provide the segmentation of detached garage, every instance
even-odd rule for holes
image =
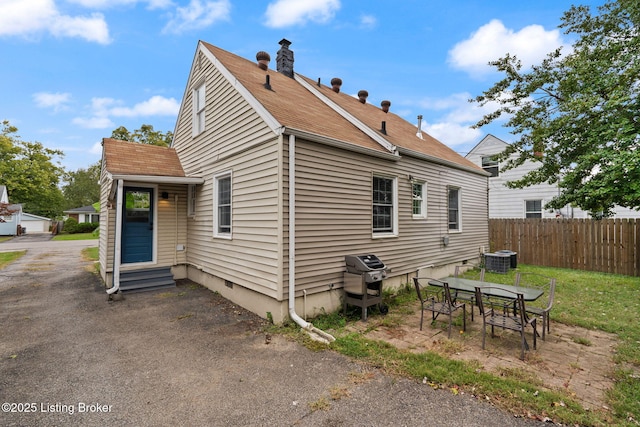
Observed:
[[[23,212],[21,220],[21,225],[27,233],[47,233],[50,231],[51,221],[50,219],[36,215]]]

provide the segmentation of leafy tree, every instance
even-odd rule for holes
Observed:
[[[1,202],[0,203],[0,222],[3,222],[2,216],[9,216],[13,215],[16,211],[16,208],[12,207],[12,204]]]
[[[129,132],[127,128],[123,126],[121,126],[112,131],[111,138],[128,141],[160,146],[169,146],[173,138],[173,134],[170,130],[165,133],[159,131],[155,131],[152,125],[143,124],[140,129],[133,131],[133,133]]]
[[[58,185],[65,170],[60,166],[59,161],[54,163],[54,158],[64,156],[62,151],[45,148],[40,142],[24,142],[16,134],[18,129],[5,120],[0,131],[0,183],[6,186],[11,203],[21,203],[25,212],[48,217],[55,217],[61,214],[64,201],[62,193]]]
[[[503,170],[514,168],[528,161],[538,162],[539,167],[521,178],[508,184],[511,188],[520,188],[539,183],[557,183],[562,192],[546,205],[550,208],[560,208],[568,204],[574,204],[594,214],[609,215],[614,204],[632,208],[640,208],[640,28],[640,3],[636,0],[609,0],[593,14],[588,6],[573,6],[563,15],[560,27],[568,34],[575,35],[576,39],[570,52],[563,54],[560,49],[548,54],[542,63],[525,72],[516,56],[508,54],[490,64],[504,74],[504,78],[473,100],[481,105],[495,102],[500,106],[497,110],[485,116],[474,127],[481,127],[504,115],[509,117],[505,124],[518,139],[496,158],[507,162]]]
[[[65,177],[66,184],[63,186],[62,191],[66,201],[65,205],[66,209],[81,207],[91,205],[100,199],[100,186],[99,182],[101,167],[99,161],[85,169],[79,169],[74,172],[68,172]]]

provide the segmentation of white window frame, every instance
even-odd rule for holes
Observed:
[[[206,88],[205,81],[203,80],[197,83],[192,92],[193,115],[192,126],[192,133],[194,137],[204,132],[206,123],[206,116],[205,112],[206,108]]]
[[[448,186],[447,189],[447,228],[449,232],[462,232],[462,192],[460,187]],[[451,194],[452,191],[457,191],[457,217],[456,228],[451,228],[451,224],[450,218],[451,208],[450,204]]]
[[[411,182],[412,206],[411,205],[413,219],[423,219],[427,218],[427,187],[425,182],[415,180]],[[414,186],[419,186],[421,195],[418,197],[414,191]],[[420,207],[419,208],[419,212],[417,214],[415,210],[416,206]]]
[[[543,218],[543,206],[544,204],[542,199],[532,199],[528,200],[524,200],[524,213],[525,213],[524,217],[527,218]],[[530,202],[534,202],[532,203],[539,202],[540,204],[540,210],[529,210],[528,207],[528,203]],[[528,214],[539,214],[539,216],[531,216],[533,217],[528,216]]]
[[[494,156],[482,156],[481,161],[482,168],[487,172],[491,173],[491,177],[498,177],[499,175],[499,163],[497,160],[493,160],[492,157]]]
[[[374,238],[398,237],[398,192],[397,177],[381,174],[373,174],[371,181],[371,192],[370,192],[372,200],[371,216],[372,224],[371,222],[372,236]],[[392,184],[391,188],[392,192],[391,199],[392,206],[391,207],[391,230],[374,230],[374,211],[375,203],[373,195],[374,191],[374,183],[375,179],[381,179],[390,180]]]
[[[195,217],[196,211],[196,185],[194,184],[190,184],[188,185],[187,206],[187,216],[192,218]]]
[[[213,234],[215,238],[232,239],[233,209],[233,186],[232,171],[225,171],[214,176],[213,183],[213,195],[214,199],[213,212]],[[229,189],[229,218],[230,220],[228,232],[219,230],[221,225],[219,219],[220,200],[219,199],[219,181],[229,179],[230,188]]]

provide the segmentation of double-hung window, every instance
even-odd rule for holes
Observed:
[[[461,206],[460,199],[460,189],[455,187],[449,187],[448,192],[448,229],[451,231],[461,231],[461,215],[460,210]]]
[[[232,235],[232,175],[230,171],[214,176],[214,237],[228,238],[230,239]]]
[[[188,187],[188,191],[187,212],[187,216],[189,217],[193,217],[195,216],[196,208],[196,185],[194,184],[189,184]]]
[[[206,104],[205,85],[204,81],[203,81],[195,87],[192,94],[193,110],[193,127],[192,132],[194,136],[198,135],[204,131],[205,127],[205,108]]]
[[[483,156],[481,160],[482,162],[482,168],[487,172],[491,173],[491,177],[495,177],[499,176],[499,165],[498,161],[493,159],[493,156]]]
[[[372,230],[375,235],[395,235],[397,228],[397,199],[396,180],[395,178],[380,176],[374,176],[373,180],[372,203],[373,201],[372,222]]]
[[[413,181],[412,184],[412,215],[414,219],[426,218],[426,184],[423,182],[417,182]]]
[[[525,200],[525,218],[542,218],[542,200]]]

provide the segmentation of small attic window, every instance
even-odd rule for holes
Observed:
[[[206,96],[206,89],[204,80],[195,86],[192,93],[193,111],[193,126],[192,133],[194,137],[204,132],[205,128],[205,118]]]
[[[482,168],[486,171],[490,173],[491,173],[491,177],[497,177],[499,174],[499,167],[498,162],[497,160],[493,160],[493,156],[483,156],[482,159]]]

